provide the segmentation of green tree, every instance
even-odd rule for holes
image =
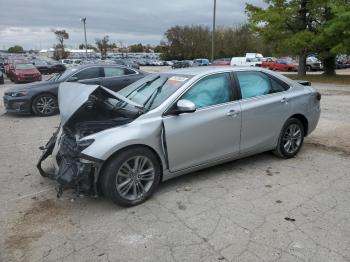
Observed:
[[[130,45],[129,47],[129,51],[132,52],[143,52],[144,48],[142,44],[140,43],[138,44]]]
[[[24,51],[22,46],[16,45],[14,46],[9,48],[8,51],[10,53],[23,53]]]
[[[346,44],[346,31],[336,30],[337,25],[344,29],[348,28],[346,12],[350,6],[350,0],[264,0],[268,4],[267,8],[262,8],[249,4],[246,5],[246,11],[248,15],[249,21],[254,31],[258,32],[274,51],[281,54],[299,55],[299,75],[305,75],[306,71],[306,58],[309,53],[317,52],[323,63],[326,74],[334,74],[335,58],[340,49],[338,43]],[[339,13],[343,15],[339,19]]]
[[[246,11],[248,15],[249,21],[254,31],[258,32],[263,37],[265,41],[271,44],[271,48],[277,53],[283,54],[288,53],[294,55],[298,55],[299,59],[299,69],[298,73],[301,75],[306,75],[306,58],[308,53],[313,51],[312,41],[315,36],[315,27],[314,18],[311,11],[312,5],[316,0],[264,0],[268,5],[267,9],[248,4],[246,6]]]
[[[90,44],[87,44],[87,49],[91,49],[95,51],[98,49],[96,47]],[[80,44],[78,48],[81,49],[85,49],[85,44]]]
[[[350,1],[346,0],[339,0],[341,1],[333,0],[335,1],[330,1],[324,4],[323,12],[324,22],[323,26],[319,28],[319,32],[314,39],[315,48],[319,55],[323,63],[324,67],[325,74],[330,75],[335,74],[335,59],[338,54],[350,54],[350,30],[349,32],[350,24]]]
[[[162,52],[162,59],[170,60],[173,59],[184,59],[203,58],[210,57],[211,53],[211,32],[208,27],[198,26],[176,26],[167,30],[164,35],[164,40],[161,41],[159,46],[155,47],[155,52]],[[271,51],[260,36],[256,33],[252,31],[248,25],[242,25],[234,27],[219,27],[216,29],[215,40],[215,58],[225,58],[235,56],[242,56],[249,52],[254,52],[263,53],[266,55],[271,55]]]

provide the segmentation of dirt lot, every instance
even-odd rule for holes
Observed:
[[[258,155],[177,178],[162,184],[152,199],[139,206],[127,209],[116,206],[105,199],[77,198],[70,192],[65,193],[62,199],[57,199],[53,182],[40,176],[35,167],[36,162],[40,154],[38,147],[46,141],[58,125],[58,116],[44,118],[6,115],[1,101],[0,108],[0,186],[0,236],[0,261],[316,261],[350,261],[350,87],[327,84],[313,84],[322,94],[322,116],[317,130],[305,140],[305,144],[298,157],[288,160],[281,160],[268,153]],[[0,97],[8,86],[0,86]]]

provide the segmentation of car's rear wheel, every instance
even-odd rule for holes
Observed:
[[[305,133],[303,123],[302,125],[301,121],[295,118],[291,118],[286,121],[286,122],[283,127],[279,137],[278,144],[275,150],[273,151],[275,155],[276,155],[282,158],[292,158],[298,153],[302,146],[304,138]]]
[[[110,198],[115,203],[124,206],[133,206],[141,203],[151,196],[159,184],[161,175],[160,164],[158,159],[152,151],[143,147],[134,147],[121,152],[111,159],[106,166],[101,181],[101,187],[104,195]]]
[[[35,115],[40,116],[49,116],[54,115],[58,113],[58,103],[57,99],[54,95],[50,94],[41,94],[34,98],[34,99],[32,103],[32,109]]]

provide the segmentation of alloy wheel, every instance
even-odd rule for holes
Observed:
[[[135,156],[125,161],[120,167],[117,173],[116,178],[116,188],[118,193],[124,198],[128,200],[133,201],[142,198],[151,188],[154,182],[155,176],[155,169],[151,160],[145,156]]]
[[[296,124],[292,124],[288,126],[284,134],[283,139],[283,145],[284,149],[287,153],[292,154],[296,152],[299,148],[301,146],[302,138],[302,131],[300,126]]]
[[[44,115],[48,115],[53,113],[56,109],[56,103],[54,98],[52,97],[47,96],[43,96],[39,98],[35,105],[37,111]]]

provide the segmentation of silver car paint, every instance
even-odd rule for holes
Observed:
[[[275,148],[282,126],[289,117],[295,114],[302,114],[308,119],[309,125],[308,133],[312,132],[316,126],[320,115],[320,109],[319,104],[314,97],[313,89],[299,84],[285,77],[268,70],[257,68],[213,68],[202,67],[198,68],[178,69],[170,72],[194,76],[158,107],[142,115],[132,122],[126,125],[109,129],[83,138],[84,139],[95,139],[94,143],[84,150],[83,154],[102,160],[106,160],[113,154],[126,147],[136,145],[144,145],[153,149],[159,157],[163,167],[163,180],[210,166]],[[278,78],[292,86],[288,91],[229,103],[199,110],[193,113],[184,114],[177,116],[162,116],[181,96],[187,90],[199,79],[211,74],[240,71],[256,70],[265,72]],[[208,117],[215,120],[219,127],[206,123]],[[227,115],[232,109],[239,113],[234,117]],[[223,128],[229,128],[233,130],[219,130]],[[287,101],[282,101],[283,97],[287,97]],[[59,139],[55,147],[59,147]],[[205,112],[210,113],[209,117]],[[271,107],[269,103],[274,103]]]

